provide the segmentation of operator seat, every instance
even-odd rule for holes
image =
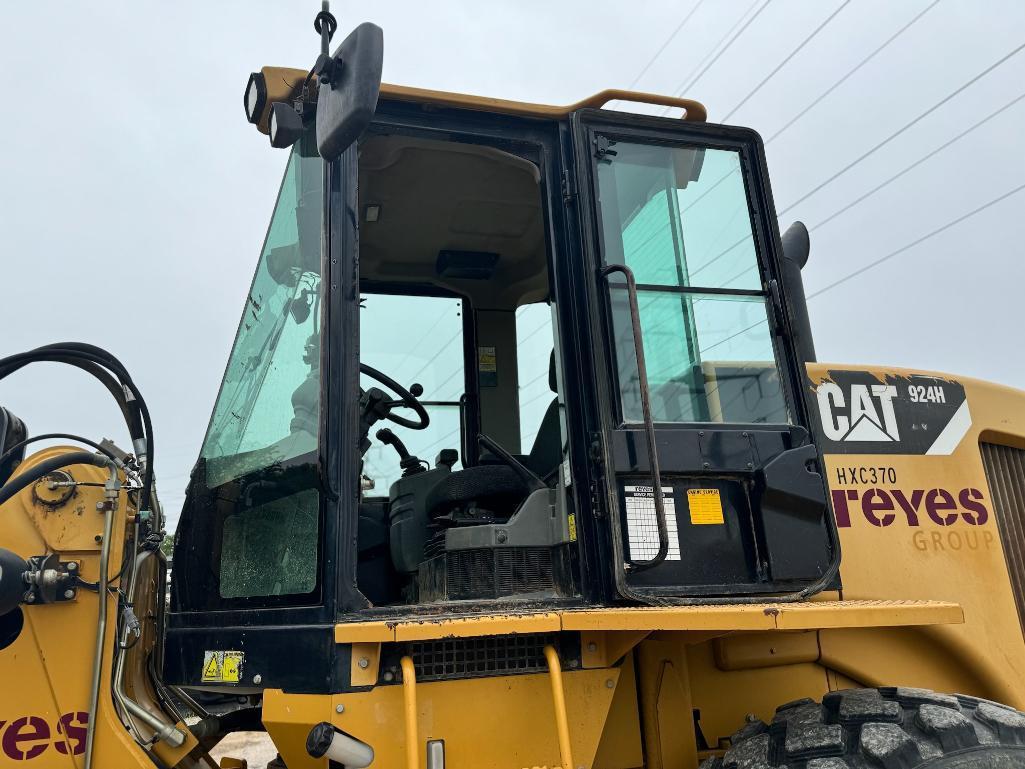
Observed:
[[[430,518],[436,519],[472,502],[500,517],[509,517],[531,491],[518,473],[505,463],[487,462],[451,473],[431,490],[426,497],[426,508]],[[516,457],[529,469],[548,484],[557,473],[562,460],[562,443],[554,352],[550,356],[549,373],[549,388],[556,394],[545,413],[529,454]]]

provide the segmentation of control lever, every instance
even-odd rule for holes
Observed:
[[[507,464],[512,469],[517,473],[531,491],[547,488],[547,484],[537,475],[511,454],[499,445],[492,439],[482,433],[478,433],[478,441]]]
[[[402,470],[402,477],[407,477],[424,471],[425,469],[420,459],[414,455],[411,455],[402,441],[388,428],[381,428],[375,435],[378,440],[385,444],[390,445],[394,448],[399,455],[400,459],[399,465]]]

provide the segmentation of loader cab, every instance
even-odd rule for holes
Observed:
[[[382,98],[372,125],[337,161],[321,161],[310,133],[294,146],[199,460],[192,476],[176,542],[167,664],[169,680],[201,686],[195,668],[205,649],[245,646],[265,685],[311,690],[341,685],[349,667],[330,664],[332,624],[368,617],[605,605],[615,602],[727,600],[833,584],[838,553],[789,321],[789,299],[782,290],[779,245],[760,141],[750,131],[587,109],[556,117],[429,105],[405,98]],[[282,650],[306,654],[316,671],[280,663]]]

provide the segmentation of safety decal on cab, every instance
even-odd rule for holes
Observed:
[[[203,666],[201,680],[207,683],[225,683],[238,684],[241,679],[244,653],[240,651],[214,651],[206,650],[204,654]]]
[[[820,449],[826,454],[886,454],[949,455],[955,450],[971,427],[971,417],[964,387],[958,382],[931,376],[882,376],[865,371],[829,371],[827,377],[811,387],[818,406]]]

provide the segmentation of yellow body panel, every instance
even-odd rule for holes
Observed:
[[[0,679],[3,683],[0,705],[0,767],[70,768],[83,766],[98,605],[97,593],[80,588],[74,600],[47,605],[22,606],[25,626],[19,637],[0,654]],[[99,558],[105,514],[96,509],[102,498],[102,487],[80,487],[64,505],[52,508],[34,502],[30,486],[3,506],[4,545],[24,557],[59,552],[62,561],[79,561],[81,578],[95,583],[99,576]],[[108,596],[108,618],[93,767],[150,767],[154,766],[126,731],[114,709],[110,687],[110,663],[114,641],[116,598]],[[128,517],[135,512],[124,492],[118,502],[109,567],[112,575],[119,569]],[[180,749],[161,744],[157,752],[167,763],[176,764],[197,745],[196,739],[185,729],[186,741]],[[95,466],[75,466],[67,469],[75,480],[103,485],[108,472]],[[56,447],[37,452],[18,468],[22,473],[35,464],[70,450],[66,447]],[[134,649],[136,654],[147,654],[154,642],[153,624],[145,622],[143,636]],[[144,682],[133,688],[135,699],[152,703],[152,693]],[[149,594],[155,593],[155,574],[152,569],[139,578],[150,583]],[[129,656],[129,670],[139,658]]]
[[[954,601],[964,609],[965,623],[912,630],[862,631],[829,631],[821,634],[824,659],[847,676],[868,683],[904,683],[949,691],[973,691],[1020,708],[1025,707],[1025,647],[979,447],[980,439],[1025,447],[1025,397],[1019,390],[961,377],[955,380],[964,386],[972,425],[950,455],[826,455],[826,472],[831,490],[858,497],[846,500],[849,525],[840,526],[843,559],[841,569],[844,599],[905,599]],[[897,505],[892,522],[876,526],[864,512],[865,493],[872,488],[901,490],[908,499],[914,490],[948,489],[956,495],[960,489],[978,489],[990,514],[984,524],[972,527],[963,520],[942,527],[920,510],[915,526]],[[809,365],[809,376],[814,382],[827,377],[829,371],[864,370],[857,366]],[[920,373],[901,369],[871,369],[881,379]],[[896,472],[896,484],[883,482],[878,469],[885,467]],[[860,468],[876,468],[875,483],[871,472],[862,473]],[[842,511],[836,512],[842,523],[847,521]]]

